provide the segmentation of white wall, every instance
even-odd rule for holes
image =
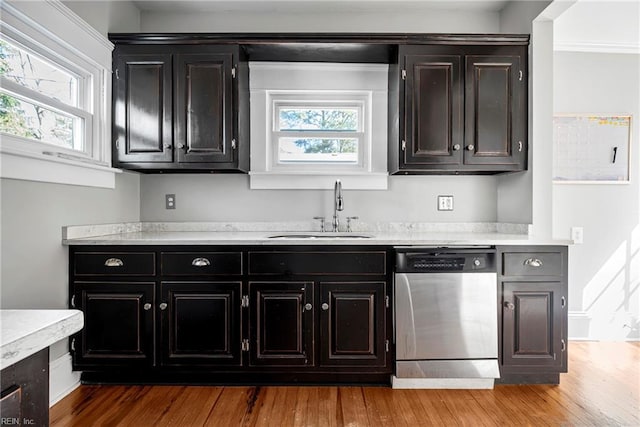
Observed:
[[[1,222],[1,244],[2,262],[0,296],[0,305],[2,309],[16,308],[64,309],[68,307],[68,249],[61,244],[63,225],[139,221],[139,177],[135,174],[123,173],[116,176],[116,189],[103,189],[7,179],[0,180],[2,213]],[[58,348],[51,351],[52,360],[65,353],[67,348]]]
[[[0,229],[1,240],[0,307],[4,309],[20,308],[43,309],[63,309],[68,307],[68,249],[61,244],[61,228],[67,225],[139,221],[140,215],[139,199],[140,183],[138,174],[124,173],[116,175],[115,189],[108,189],[6,179],[0,179],[0,204],[1,208]],[[104,2],[64,2],[73,10],[103,34],[112,31],[139,32],[139,12],[131,2],[120,1],[112,4]],[[77,376],[71,374],[66,339],[52,345],[50,350],[51,370],[51,397],[54,401],[62,397],[77,384]]]
[[[245,175],[144,175],[141,179],[141,220],[147,221],[311,221],[313,216],[325,215],[328,220],[333,213],[333,192],[324,190],[249,190],[249,178]],[[496,216],[495,177],[487,176],[469,179],[453,176],[427,177],[412,176],[390,177],[389,191],[361,190],[344,190],[345,209],[340,216],[358,216],[364,222],[388,221],[403,222],[407,221],[422,222],[494,222]],[[455,198],[455,210],[451,212],[438,212],[436,208],[437,194],[453,194]],[[176,194],[177,209],[173,210],[164,210],[164,194]]]
[[[110,32],[138,32],[140,29],[140,10],[131,2],[126,0],[110,1],[95,1],[63,1],[63,3],[81,17],[82,19],[104,35],[106,35]]]
[[[499,28],[498,12],[486,12],[466,10],[453,11],[428,9],[416,2],[411,3],[405,2],[400,6],[385,2],[368,2],[363,6],[354,1],[349,4],[337,2],[302,2],[297,5],[293,2],[279,2],[280,6],[261,6],[254,3],[249,9],[242,10],[242,1],[234,9],[227,6],[225,11],[200,12],[198,13],[175,10],[156,12],[146,11],[141,12],[141,31],[146,32],[334,32],[397,32],[402,33],[411,32],[496,33]]]
[[[532,121],[533,123],[533,100],[536,95],[533,90],[533,82],[536,76],[533,72],[534,59],[532,46],[533,36],[529,49],[529,68],[528,72],[529,78],[528,121],[529,125],[528,130],[528,155],[529,159],[528,170],[522,173],[497,176],[497,221],[508,223],[532,223],[533,208],[532,204],[533,152],[535,148]],[[500,33],[520,33],[531,34],[534,20],[548,5],[551,1],[515,1],[506,5],[500,12]]]
[[[141,12],[141,27],[144,32],[399,32],[497,33],[499,29],[499,16],[497,12],[427,10],[416,4],[402,8],[382,4],[373,7],[369,1],[365,10],[354,2],[350,6],[321,3],[296,6],[289,3],[286,9],[260,8],[251,12],[236,9],[222,13]],[[317,215],[330,216],[332,208],[330,191],[313,191],[249,190],[247,176],[211,175],[147,175],[141,179],[141,220],[146,221],[212,221],[307,220]],[[344,215],[357,215],[364,221],[483,222],[496,222],[496,177],[462,176],[439,177],[419,176],[400,176],[390,178],[388,191],[345,191],[346,206]],[[451,212],[438,212],[436,206],[437,194],[452,194],[455,198],[455,210]],[[164,210],[164,193],[176,193],[177,210]]]
[[[569,335],[576,338],[606,340],[640,339],[640,185],[639,178],[640,152],[639,148],[640,120],[640,2],[579,1],[554,21],[555,44],[554,65],[554,112],[559,113],[623,113],[632,115],[632,128],[630,182],[622,185],[592,184],[556,184],[553,189],[553,228],[555,237],[568,238],[572,225],[584,228],[584,244],[569,247]]]
[[[558,184],[554,186],[553,201],[554,235],[559,238],[568,238],[571,226],[584,227],[584,244],[570,247],[569,283],[570,336],[591,339],[640,339],[640,185],[638,181],[640,118],[640,55],[572,52],[556,52],[554,59],[554,110],[560,113],[632,113],[632,129],[630,183],[626,185],[576,185]]]

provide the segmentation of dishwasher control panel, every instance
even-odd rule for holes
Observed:
[[[457,250],[445,249],[439,250],[435,249],[423,250],[419,248],[413,248],[409,249],[396,249],[396,272],[403,272],[407,273],[414,272],[428,273],[445,272],[496,272],[495,259],[495,250],[488,249],[478,250]]]

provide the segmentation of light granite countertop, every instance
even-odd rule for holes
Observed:
[[[338,233],[311,231],[318,224],[307,223],[128,223],[99,225],[64,227],[63,232],[63,244],[68,245],[370,245],[393,246],[465,246],[494,245],[568,245],[573,242],[566,240],[540,239],[528,234],[526,226],[510,224],[479,223],[475,224],[360,224],[350,233],[343,232]],[[275,238],[272,236],[289,236]],[[300,237],[306,235],[312,237]]]
[[[0,369],[3,369],[21,360],[82,329],[84,322],[84,318],[82,312],[78,310],[28,310],[0,310],[1,331],[0,342]]]

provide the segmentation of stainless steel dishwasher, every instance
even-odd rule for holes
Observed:
[[[490,247],[476,248],[410,248],[396,248],[396,269],[394,290],[395,308],[396,373],[393,379],[393,386],[397,388],[491,388],[495,378],[499,378],[498,356],[497,299],[497,279],[495,261],[495,249]]]

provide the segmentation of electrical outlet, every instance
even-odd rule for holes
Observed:
[[[571,239],[573,240],[574,244],[582,244],[583,242],[584,235],[583,234],[583,227],[571,227]]]
[[[168,209],[175,209],[176,207],[176,203],[175,194],[166,194],[165,197],[165,208]]]
[[[438,198],[438,210],[441,211],[453,211],[453,196],[451,195],[439,195]]]

